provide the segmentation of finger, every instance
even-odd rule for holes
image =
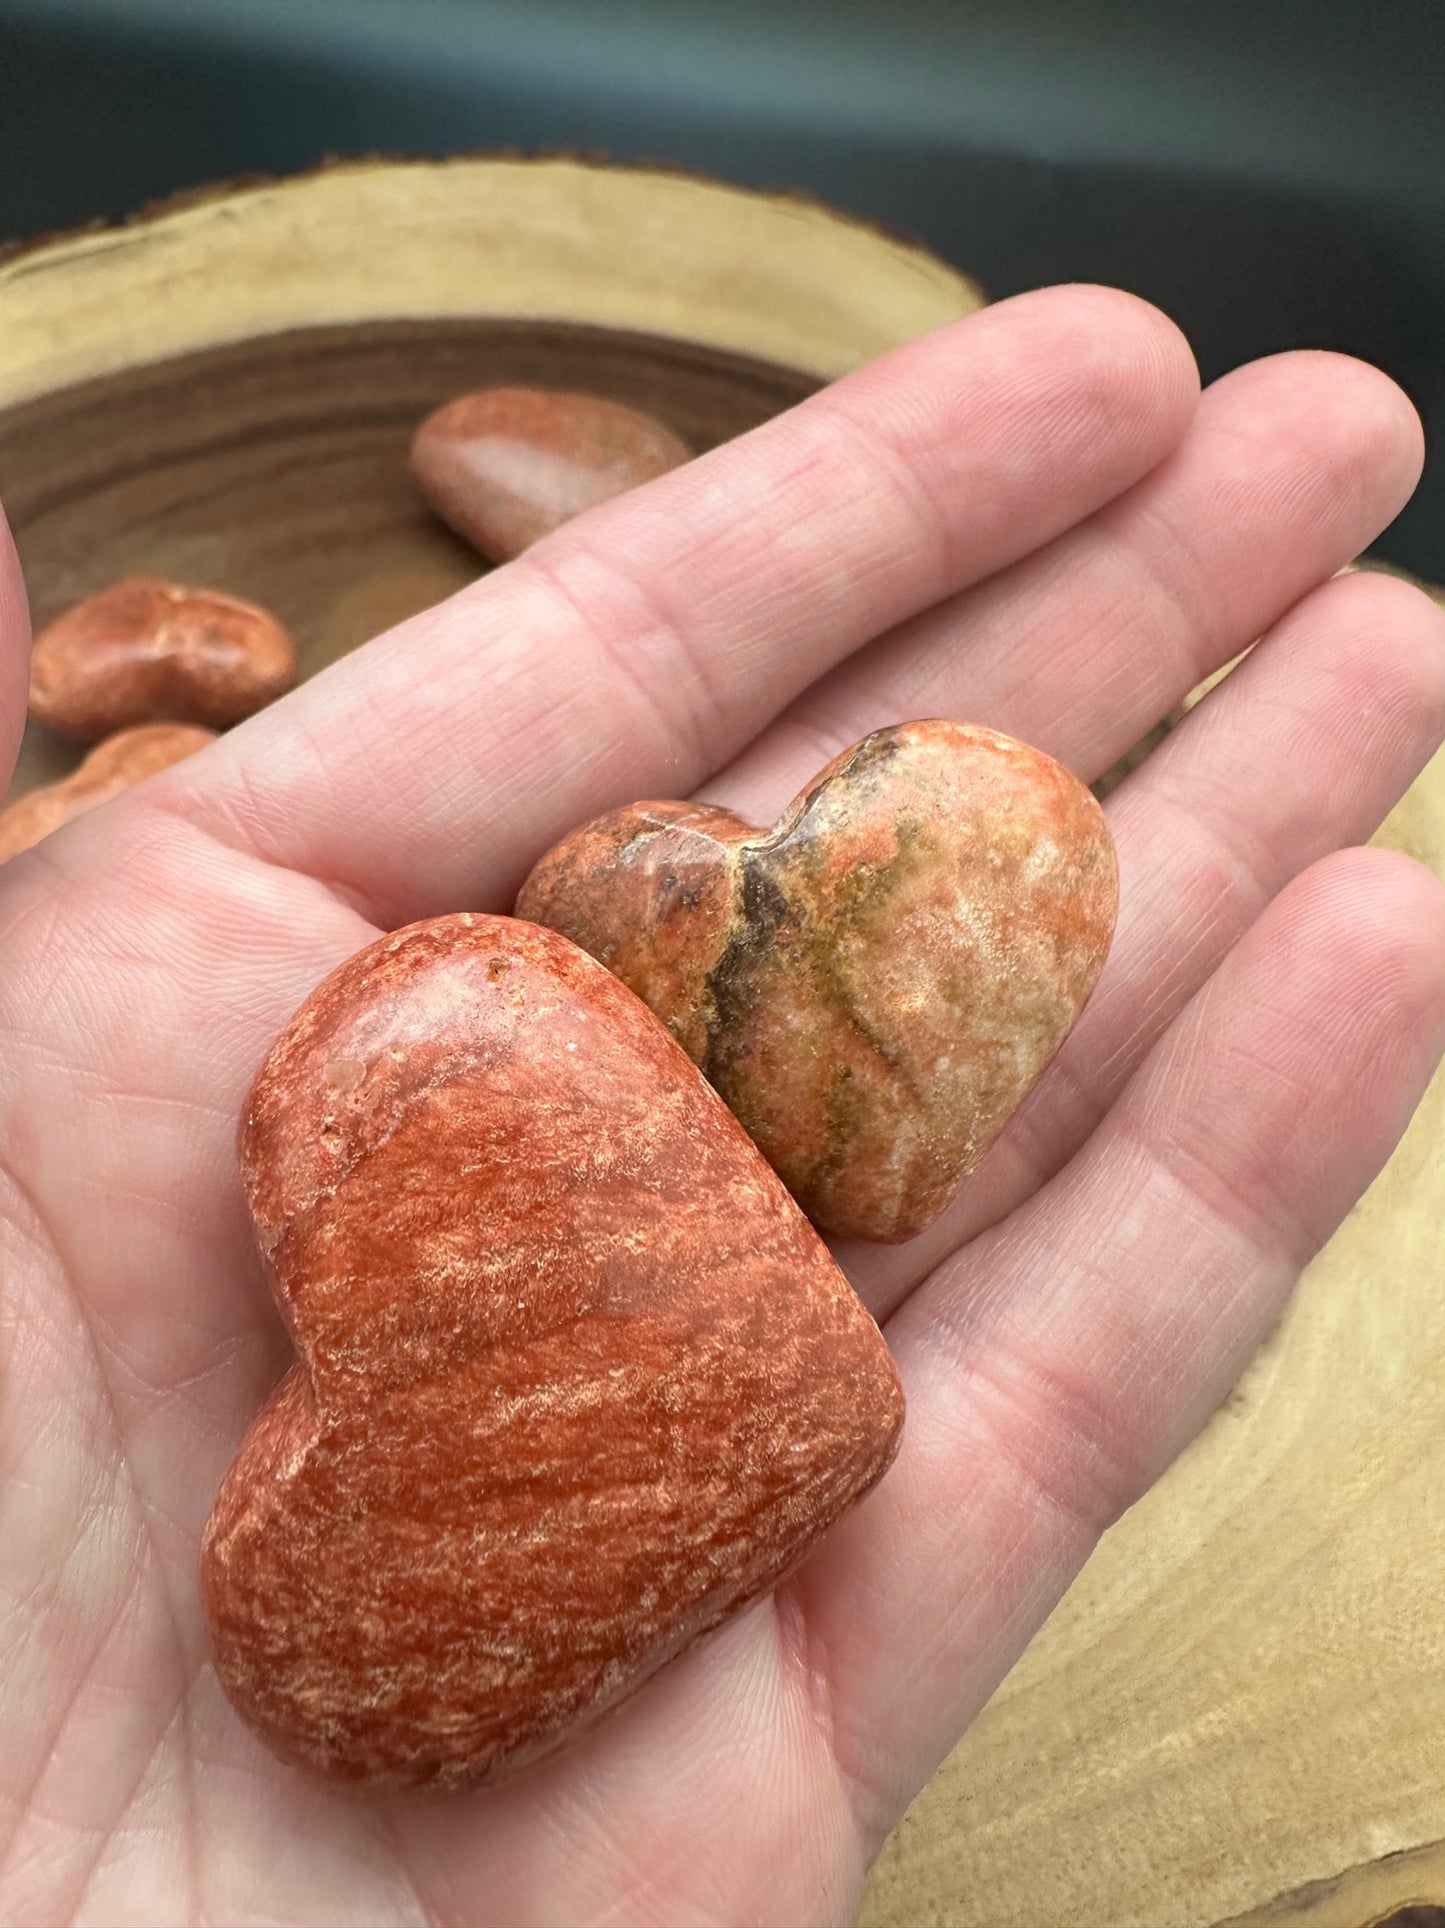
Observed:
[[[1306,1262],[1388,1157],[1445,1046],[1445,890],[1426,870],[1392,853],[1352,850],[1321,862],[1285,892],[1171,1029],[1089,1147],[1037,1199],[941,1269],[887,1327],[909,1399],[909,1420],[896,1470],[802,1576],[812,1659],[828,1671],[838,1752],[876,1838],[960,1733],[1078,1568],[1102,1530],[1154,1480],[1231,1386]]]
[[[1419,590],[1386,576],[1361,574],[1329,582],[1296,607],[1219,687],[1199,705],[1110,800],[1108,812],[1119,853],[1121,885],[1119,924],[1099,988],[1061,1052],[947,1213],[920,1238],[903,1247],[838,1247],[845,1269],[876,1316],[883,1317],[948,1253],[1009,1212],[1065,1163],[1088,1138],[1156,1039],[1276,893],[1319,856],[1370,837],[1445,737],[1445,612]]]
[[[1045,749],[1090,781],[1104,772],[1209,672],[1238,654],[1299,598],[1355,557],[1401,509],[1418,478],[1423,449],[1418,415],[1398,387],[1369,365],[1333,354],[1294,353],[1256,362],[1221,379],[1205,393],[1190,431],[1171,455],[1127,493],[1035,554],[900,627],[817,683],[706,792],[710,798],[768,819],[826,760],[870,730],[903,717],[948,715],[988,724]]]
[[[642,794],[686,795],[815,678],[882,630],[1012,561],[1129,487],[1179,440],[1195,403],[1193,365],[1180,335],[1156,310],[1117,292],[1078,287],[1017,297],[895,352],[751,434],[585,516],[517,561],[318,678],[234,735],[175,787],[193,818],[242,848],[339,885],[365,913],[386,924],[457,906],[504,906],[534,857],[582,818]]]
[[[30,638],[28,603],[19,562],[4,513],[0,507],[0,795],[12,775],[26,719]]]

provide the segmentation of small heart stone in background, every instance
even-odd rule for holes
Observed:
[[[297,673],[294,641],[276,618],[260,606],[214,590],[189,588],[159,577],[128,577],[72,606],[37,636],[32,655],[28,713],[66,737],[87,743],[126,727],[171,721],[221,730],[256,712],[290,688]]]
[[[0,812],[0,862],[36,844],[64,823],[95,808],[216,740],[214,732],[190,725],[158,724],[123,730],[96,745],[68,778],[30,790]]]
[[[540,860],[517,900],[517,915],[562,931],[618,975],[658,1014],[737,1115],[814,1223],[835,1234],[885,1242],[912,1238],[942,1212],[1064,1040],[1092,991],[1110,945],[1118,900],[1115,855],[1104,815],[1086,787],[1044,753],[982,727],[928,720],[879,730],[831,762],[766,832],[724,809],[673,802],[632,804],[574,832]]]
[[[505,562],[576,515],[689,461],[693,452],[653,416],[586,393],[498,387],[458,397],[433,413],[417,430],[412,445],[412,468],[427,500],[444,521],[492,561]]]
[[[269,1055],[245,1107],[240,1160],[262,1250],[299,1358],[241,1445],[202,1543],[202,1589],[218,1675],[235,1705],[282,1757],[364,1789],[450,1786],[493,1779],[573,1735],[725,1616],[773,1586],[891,1461],[902,1420],[902,1395],[883,1339],[812,1230],[730,1114],[654,1018],[616,979],[557,934],[494,917],[458,915],[411,927],[362,951],[316,990]]]

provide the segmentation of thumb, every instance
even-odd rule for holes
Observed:
[[[0,507],[0,793],[12,777],[26,718],[29,672],[30,630],[28,600],[19,558],[4,513]]]

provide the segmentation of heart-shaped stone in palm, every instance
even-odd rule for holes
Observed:
[[[1045,754],[986,728],[929,720],[879,730],[834,760],[765,832],[724,809],[673,802],[633,804],[579,829],[543,857],[518,897],[517,915],[562,931],[619,976],[659,1015],[730,1106],[814,1222],[833,1233],[881,1241],[907,1240],[938,1217],[1062,1043],[1094,987],[1112,939],[1118,879],[1108,824],[1088,788]]]
[[[896,1446],[903,1401],[883,1339],[801,1214],[723,1105],[654,1018],[616,979],[558,935],[499,918],[458,916],[411,927],[366,949],[324,983],[298,1014],[261,1069],[243,1116],[242,1170],[260,1241],[299,1358],[247,1436],[217,1500],[202,1547],[202,1588],[218,1674],[233,1702],[281,1756],[366,1788],[455,1785],[495,1778],[574,1733],[733,1610],[777,1583],[823,1529],[882,1474]]]

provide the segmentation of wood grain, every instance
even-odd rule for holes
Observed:
[[[977,287],[927,252],[796,196],[748,192],[674,171],[598,166],[573,159],[480,158],[404,165],[361,162],[233,193],[220,192],[122,228],[80,235],[0,265],[0,405],[142,361],[156,363],[206,347],[302,329],[414,318],[560,322],[646,333],[763,359],[827,379],[982,302]]]
[[[509,383],[583,389],[650,411],[699,452],[749,429],[870,355],[979,306],[976,287],[922,251],[794,197],[753,194],[659,170],[603,168],[569,160],[466,159],[447,163],[346,165],[290,182],[216,194],[117,230],[65,239],[0,264],[0,487],[26,569],[36,624],[118,577],[144,572],[229,591],[272,607],[297,637],[303,677],[385,628],[456,591],[486,566],[428,511],[407,466],[410,433],[438,404],[467,389]],[[67,774],[75,750],[32,728],[10,794]]]
[[[386,627],[454,593],[488,566],[432,514],[409,471],[408,445],[416,424],[450,394],[497,381],[581,386],[655,411],[700,451],[742,432],[812,392],[814,377],[701,346],[567,324],[395,321],[305,330],[205,350],[156,365],[113,373],[12,406],[0,415],[0,482],[27,575],[37,627],[74,601],[126,574],[152,574],[219,588],[266,605],[292,630],[303,678]],[[17,792],[72,768],[76,752],[47,730],[31,726],[13,786]]]
[[[1314,1882],[1221,1924],[1221,1928],[1360,1928],[1445,1928],[1445,1843],[1436,1843],[1382,1857],[1321,1882]]]

